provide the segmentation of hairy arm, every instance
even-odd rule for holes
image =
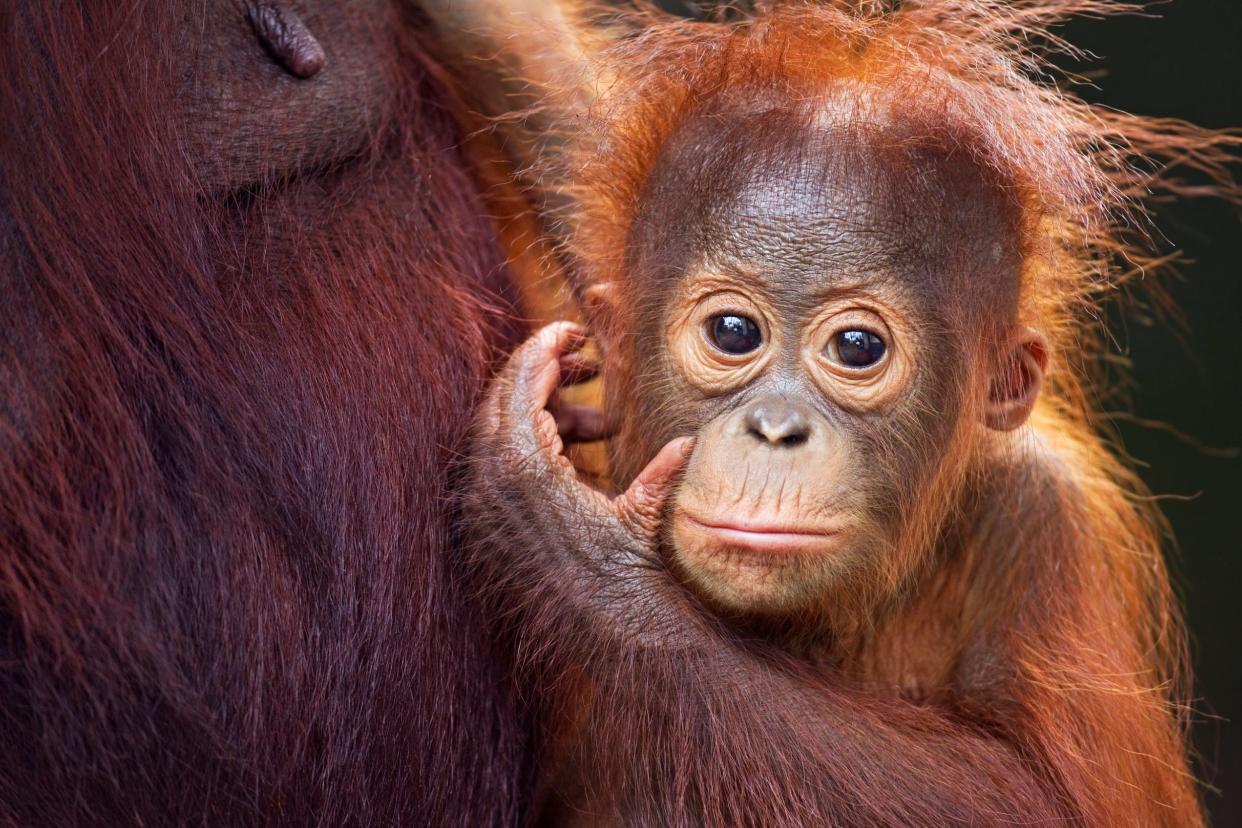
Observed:
[[[581,372],[572,353],[581,334],[562,323],[543,330],[519,350],[490,393],[476,434],[465,520],[475,534],[472,556],[496,612],[516,629],[530,675],[542,694],[557,694],[564,671],[584,666],[592,684],[583,734],[575,755],[589,807],[640,824],[851,824],[928,825],[1051,821],[1073,816],[1060,807],[1055,785],[1016,746],[942,710],[836,686],[760,646],[743,642],[715,624],[675,581],[657,555],[660,510],[687,455],[688,444],[677,440],[660,452],[629,490],[614,499],[581,485],[561,454],[556,419],[546,406],[563,376]]]
[[[987,504],[968,555],[978,562],[970,578],[990,617],[978,619],[989,644],[986,671],[1003,677],[1008,687],[993,688],[990,695],[1008,698],[1004,726],[1018,735],[1056,778],[1087,824],[1202,825],[1202,815],[1193,777],[1189,772],[1178,704],[1184,689],[1185,639],[1161,554],[1162,523],[1152,504],[1134,494],[1142,488],[1083,425],[1045,411],[1009,463],[998,465],[985,493]]]
[[[574,119],[584,116],[590,106],[600,98],[596,64],[592,56],[604,45],[603,29],[586,24],[584,6],[562,0],[419,0],[418,7],[431,19],[444,52],[443,58],[465,82],[462,89],[481,114],[496,119],[512,160],[524,169],[540,158]]]

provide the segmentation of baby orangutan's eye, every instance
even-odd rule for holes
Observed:
[[[745,354],[756,350],[762,343],[762,335],[757,323],[748,317],[734,314],[721,314],[708,319],[706,325],[706,336],[712,344],[725,353],[736,355]]]
[[[865,368],[875,364],[883,357],[886,351],[886,343],[877,334],[866,330],[846,330],[835,335],[830,346],[830,356],[843,366],[851,368]]]

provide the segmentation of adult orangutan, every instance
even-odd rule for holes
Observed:
[[[1159,549],[1161,519],[1093,427],[1089,401],[1096,301],[1140,248],[1123,230],[1139,208],[1133,195],[1160,182],[1138,159],[1171,154],[1203,172],[1220,173],[1222,140],[1189,127],[1099,112],[1045,84],[1031,37],[1067,13],[1113,11],[1111,3],[931,1],[783,4],[736,23],[692,24],[646,14],[588,62],[586,80],[553,100],[589,103],[567,114],[559,157],[575,283],[602,354],[608,418],[561,405],[555,390],[593,371],[578,350],[587,332],[566,323],[547,327],[522,347],[495,383],[478,421],[467,500],[477,578],[543,709],[545,792],[539,817],[548,823],[722,825],[1201,824],[1182,728],[1183,634]],[[584,484],[562,453],[562,441],[607,435],[606,418],[619,428],[609,445],[615,497]],[[539,72],[560,39],[545,35],[528,48],[539,58],[520,78],[572,78],[572,71]]]
[[[0,11],[0,825],[513,825],[529,800],[524,720],[509,699],[508,677],[452,567],[451,467],[495,349],[508,343],[510,278],[454,124],[455,101],[424,54],[425,26],[393,0],[18,2]]]

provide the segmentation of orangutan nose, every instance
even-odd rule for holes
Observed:
[[[807,442],[811,434],[812,426],[812,418],[810,410],[803,404],[778,396],[768,396],[752,402],[744,417],[744,422],[748,433],[757,439],[773,446],[794,447]]]

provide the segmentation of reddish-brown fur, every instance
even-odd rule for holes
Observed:
[[[449,556],[447,467],[497,333],[486,322],[500,262],[459,157],[442,90],[386,3],[375,2],[379,110],[374,121],[337,132],[312,122],[263,132],[293,115],[248,101],[209,99],[187,90],[208,14],[240,13],[233,3],[20,3],[0,17],[0,651],[0,821],[9,824],[512,824],[527,798],[521,721]],[[1198,814],[1169,707],[1180,639],[1157,550],[1156,516],[1134,500],[1142,492],[1091,430],[1078,366],[1065,364],[1041,423],[1073,488],[1020,486],[1005,505],[988,499],[974,550],[995,548],[1007,514],[1033,515],[1015,539],[1056,566],[935,581],[921,594],[950,596],[984,576],[990,608],[1017,617],[1014,648],[1032,682],[1004,718],[968,708],[943,714],[850,684],[834,685],[713,629],[708,650],[620,654],[622,669],[596,685],[587,721],[611,754],[584,752],[602,785],[651,821],[767,823],[1001,821],[995,790],[1012,822],[1054,814],[1103,824],[1195,822]],[[1108,280],[1094,257],[1117,249],[1111,219],[1091,221],[1090,241],[1032,302],[1063,344]],[[530,660],[566,671],[534,674],[539,685],[615,654],[601,628],[570,627],[545,610],[523,632]],[[1009,13],[986,3],[925,4],[952,12],[950,42],[973,31],[1001,33],[1100,4],[1065,0]],[[884,684],[899,661],[883,654],[919,652],[915,631],[957,630],[923,623],[881,632],[856,676]],[[1098,114],[1101,134],[1125,134],[1177,153],[1201,146],[1206,136]],[[709,44],[719,29],[689,34],[674,25],[637,46]],[[1078,206],[1117,205],[1097,187]],[[907,618],[936,617],[936,606],[913,602]],[[1018,759],[996,747],[998,734],[1023,746]],[[619,171],[599,168],[611,187],[631,181]],[[264,61],[262,50],[219,62]],[[684,70],[702,55],[692,48],[678,60]],[[343,57],[329,42],[327,72]],[[1006,773],[1038,766],[1036,780]]]
[[[457,144],[448,98],[395,2],[299,3],[303,19],[327,49],[327,64],[314,78],[289,77],[256,40],[240,3],[101,2],[9,4],[0,20],[0,825],[513,824],[528,796],[521,719],[509,700],[503,662],[490,652],[472,600],[453,575],[449,470],[494,348],[504,344],[507,279],[494,235]]]
[[[632,313],[635,224],[659,150],[694,114],[763,104],[795,108],[843,80],[898,102],[904,119],[921,124],[926,138],[959,146],[997,175],[1022,213],[1022,286],[1016,323],[1040,329],[1053,345],[1051,378],[1028,429],[1001,437],[964,437],[946,464],[950,489],[932,501],[951,511],[914,515],[904,545],[911,558],[873,589],[891,599],[824,668],[812,669],[706,618],[683,598],[658,562],[559,539],[609,535],[601,517],[556,516],[555,501],[566,488],[563,465],[534,463],[528,451],[497,462],[490,450],[504,447],[505,414],[484,420],[482,432],[501,436],[481,450],[472,503],[483,540],[475,553],[503,620],[512,624],[528,675],[557,722],[572,721],[572,734],[548,760],[564,818],[654,824],[979,824],[1196,825],[1203,820],[1183,738],[1184,636],[1161,554],[1163,523],[1138,481],[1099,434],[1093,417],[1098,305],[1126,271],[1150,264],[1138,218],[1149,189],[1186,190],[1159,161],[1167,158],[1208,179],[1226,182],[1226,139],[1188,126],[1098,111],[1030,77],[1046,64],[1032,42],[1047,42],[1046,27],[1071,14],[1116,12],[1126,6],[1091,0],[1004,3],[987,0],[930,0],[921,3],[845,2],[782,5],[740,25],[688,24],[650,12],[636,17],[629,36],[598,58],[593,75],[604,93],[583,133],[569,133],[557,171],[575,194],[570,217],[580,293],[609,283],[621,312],[601,315],[609,389],[623,421],[640,403],[659,411],[659,377],[632,375],[632,338],[661,335]],[[658,425],[631,422],[614,452],[623,486],[658,448],[642,442]],[[523,386],[498,386],[501,402]],[[590,690],[571,693],[584,673]]]

